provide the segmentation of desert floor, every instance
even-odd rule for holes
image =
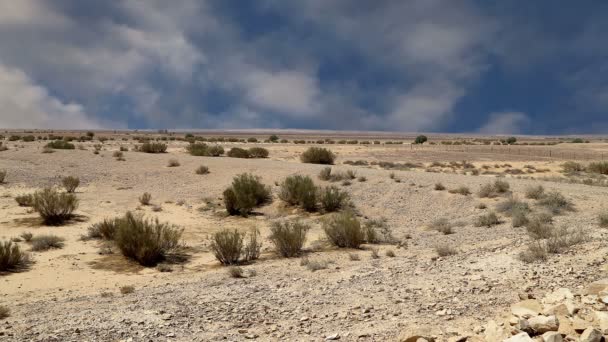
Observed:
[[[64,248],[32,253],[34,263],[28,271],[0,275],[0,304],[11,307],[11,316],[0,323],[0,340],[31,341],[146,341],[167,340],[178,341],[261,340],[319,341],[336,337],[343,341],[395,341],[407,331],[421,327],[430,328],[440,341],[467,334],[517,300],[520,293],[542,294],[560,287],[579,288],[606,275],[607,231],[598,226],[597,215],[608,210],[607,187],[542,180],[561,176],[560,165],[565,160],[522,154],[460,152],[438,149],[414,150],[408,145],[324,145],[339,155],[334,170],[352,170],[368,180],[340,187],[347,190],[362,219],[385,219],[402,244],[365,245],[361,250],[336,249],[324,243],[320,220],[325,215],[288,208],[276,196],[278,185],[289,174],[311,175],[317,185],[329,185],[316,177],[324,166],[300,163],[298,155],[311,145],[259,144],[271,151],[268,159],[245,159],[189,156],[186,151],[187,142],[171,141],[167,154],[124,152],[125,161],[117,161],[111,154],[122,146],[132,148],[136,141],[106,141],[99,155],[93,154],[93,142],[77,143],[85,148],[42,153],[44,142],[7,142],[9,150],[0,152],[0,170],[7,170],[6,184],[0,185],[0,240],[8,240],[26,232],[57,235],[66,239]],[[524,263],[517,257],[530,241],[525,228],[512,228],[510,218],[501,215],[502,224],[490,227],[475,227],[473,221],[505,198],[478,198],[476,190],[497,177],[493,174],[474,175],[462,170],[425,172],[430,162],[471,161],[479,170],[485,164],[501,175],[508,163],[512,169],[532,165],[544,172],[505,176],[514,195],[534,207],[534,202],[523,197],[526,187],[540,184],[548,191],[557,190],[573,202],[576,210],[555,217],[555,225],[588,232],[590,240],[539,263]],[[172,272],[161,272],[156,268],[146,268],[125,259],[120,253],[105,254],[102,241],[80,241],[90,225],[105,218],[120,216],[128,210],[184,227],[185,258],[169,262]],[[270,222],[282,217],[303,219],[314,227],[308,236],[306,257],[310,260],[328,262],[328,268],[312,272],[301,264],[301,258],[283,259],[274,255],[270,241],[264,241],[262,258],[242,267],[247,277],[232,279],[208,249],[208,235],[223,228],[259,229],[262,237],[268,236]],[[19,207],[13,197],[49,186],[60,186],[61,176],[78,176],[82,182],[76,193],[80,201],[76,219],[64,226],[44,226],[32,208]],[[222,193],[235,175],[246,172],[257,175],[274,190],[274,201],[247,218],[224,216]],[[410,162],[426,164],[406,171],[342,164],[348,160]],[[568,153],[608,153],[608,143],[554,146]],[[454,234],[444,235],[427,227],[432,221],[444,217],[457,224]],[[466,185],[474,193],[468,196],[433,189],[438,181],[450,189]],[[446,243],[458,250],[457,255],[438,257],[434,247]],[[143,192],[151,192],[153,204],[163,209],[140,205],[138,198]],[[198,175],[193,171],[200,165],[209,166],[210,174]],[[121,286],[134,286],[134,293],[120,294]],[[180,167],[167,167],[169,159],[179,159]],[[373,249],[378,249],[379,258],[372,258]],[[485,203],[488,209],[477,209],[479,203]],[[238,144],[224,143],[227,149]],[[396,257],[385,255],[391,249]],[[27,251],[26,242],[18,242]]]

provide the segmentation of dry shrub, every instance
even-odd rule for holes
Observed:
[[[94,224],[89,227],[87,237],[93,239],[98,239],[113,240],[118,227],[120,223],[121,218],[115,218],[111,219],[105,219],[102,221]]]
[[[583,243],[589,239],[587,232],[583,230],[579,230],[567,229],[566,227],[554,228],[551,234],[546,241],[546,248],[548,253],[553,254],[558,254],[562,253],[570,247],[577,244]]]
[[[496,210],[499,212],[504,214],[508,216],[512,216],[515,211],[526,213],[530,212],[530,208],[529,208],[528,204],[512,196],[507,199],[501,202],[496,205]]]
[[[19,206],[25,207],[29,207],[33,206],[33,195],[31,194],[25,194],[23,195],[19,195],[15,197],[15,201],[17,202]]]
[[[233,278],[244,278],[244,273],[242,268],[237,266],[231,266],[227,268],[227,271],[230,277]]]
[[[0,242],[0,272],[12,272],[21,270],[27,268],[30,262],[29,254],[22,251],[19,246],[11,241]]]
[[[201,175],[208,174],[210,172],[208,167],[206,166],[200,165],[195,171],[196,174]]]
[[[133,215],[131,212],[127,212],[124,218],[117,221],[118,225],[114,237],[117,246],[125,256],[135,260],[144,266],[154,266],[165,258],[166,254],[178,247],[183,230],[167,223],[160,223],[158,219],[153,220],[149,220],[142,217]]]
[[[436,183],[434,187],[434,189],[438,191],[442,191],[446,189],[444,185],[441,183]]]
[[[538,261],[543,261],[547,259],[547,252],[545,248],[545,244],[541,241],[533,241],[527,245],[525,250],[519,253],[518,257],[522,261],[526,263],[530,263]]]
[[[138,147],[138,151],[146,153],[165,153],[167,149],[167,145],[163,143],[147,142],[144,143]]]
[[[345,248],[359,248],[361,244],[365,241],[364,231],[361,227],[360,223],[353,213],[349,212],[343,212],[334,214],[323,222],[323,229],[330,243],[338,247]]]
[[[370,250],[371,252],[370,257],[373,259],[379,259],[380,257],[378,252],[379,252],[378,248],[371,248]]]
[[[176,159],[170,159],[168,162],[168,167],[176,167],[180,166],[180,164],[178,160]]]
[[[537,213],[529,218],[528,222],[526,225],[526,229],[529,235],[534,239],[545,239],[550,237],[554,228],[552,222],[553,221],[551,215],[544,213]]]
[[[510,186],[508,182],[498,179],[493,182],[494,183],[490,183],[483,185],[479,190],[477,195],[481,198],[493,198],[499,195],[504,194],[509,192]]]
[[[112,155],[114,158],[121,159],[125,156],[124,155],[122,151],[114,151]]]
[[[360,176],[357,178],[358,182],[366,182],[367,180],[368,179],[364,176]]]
[[[444,257],[458,254],[458,250],[454,247],[448,244],[437,244],[434,249],[439,257]]]
[[[300,159],[303,163],[326,164],[333,165],[336,158],[335,154],[329,150],[324,148],[315,147],[311,147],[301,154]]]
[[[313,211],[316,209],[317,195],[317,190],[311,178],[307,176],[297,175],[288,176],[282,183],[279,194],[279,198],[291,205],[299,206],[308,211]]]
[[[271,234],[269,237],[270,241],[274,244],[276,252],[284,257],[294,257],[300,254],[303,246],[306,240],[306,234],[311,227],[299,221],[275,221],[271,227]]]
[[[251,229],[247,237],[246,243],[243,250],[244,254],[243,255],[244,260],[247,261],[257,260],[261,254],[262,243],[260,239],[260,235],[259,230],[255,229]]]
[[[530,186],[526,188],[525,193],[525,197],[529,199],[533,199],[537,200],[542,199],[545,195],[545,191],[543,186],[541,185],[537,185],[539,186]]]
[[[562,171],[565,173],[575,173],[584,171],[585,169],[583,165],[579,163],[571,161],[569,161],[562,164]]]
[[[62,140],[58,140],[47,143],[45,146],[46,147],[54,149],[75,149],[75,145],[66,141]]]
[[[257,229],[252,229],[249,235],[236,229],[232,230],[224,229],[213,234],[210,239],[210,248],[218,261],[225,265],[234,265],[238,264],[242,261],[249,261],[257,259],[259,257],[261,249],[261,243],[258,242],[259,236]],[[247,238],[247,244],[244,243]]]
[[[210,146],[206,144],[202,143],[195,143],[188,146],[187,150],[191,155],[196,156],[206,156],[217,157],[223,155],[225,152],[223,147],[219,145]]]
[[[527,225],[529,221],[527,215],[528,211],[524,211],[518,209],[511,212],[512,222],[512,227],[517,228],[517,227],[521,227]]]
[[[329,181],[331,178],[332,168],[330,167],[324,167],[319,173],[318,178],[325,181]]]
[[[385,255],[388,257],[394,257],[396,256],[393,250],[390,249],[385,251]]]
[[[34,235],[30,232],[25,232],[21,234],[20,235],[20,236],[24,241],[29,242],[32,240],[33,236]]]
[[[242,148],[236,147],[232,147],[229,152],[228,150],[227,156],[233,158],[250,158],[251,156],[248,150]]]
[[[146,192],[139,197],[139,202],[143,205],[150,205],[152,197],[152,196],[150,193]]]
[[[444,234],[445,235],[453,234],[454,233],[453,228],[453,226],[447,218],[440,218],[435,220],[429,225],[429,229],[435,230]]]
[[[253,147],[249,149],[249,154],[251,158],[266,158],[269,156],[269,152],[267,149],[260,147]]]
[[[307,258],[302,258],[300,262],[300,266],[305,266],[309,271],[314,272],[319,270],[326,269],[328,268],[329,262],[325,260],[310,260]]]
[[[62,184],[68,193],[74,193],[77,187],[79,186],[80,182],[79,178],[71,176],[67,176],[62,179]]]
[[[541,198],[538,202],[539,205],[542,206],[554,214],[559,214],[565,211],[570,211],[574,210],[573,204],[560,193],[556,191],[547,193],[542,199]]]
[[[33,237],[30,241],[32,245],[31,250],[34,251],[46,251],[50,249],[59,249],[63,247],[65,239],[54,235],[38,235]]]
[[[354,261],[359,261],[360,259],[360,258],[359,254],[355,253],[350,253],[348,254],[349,256],[349,260]]]
[[[134,293],[135,289],[133,286],[128,285],[126,286],[121,286],[119,289],[119,290],[123,295],[128,294]]]
[[[464,186],[457,187],[459,188],[449,190],[449,193],[456,194],[460,194],[466,196],[471,194],[471,192],[469,188],[465,186]]]
[[[252,211],[254,207],[258,206],[270,201],[271,197],[270,189],[260,182],[260,178],[251,174],[246,173],[233,177],[232,185],[224,191],[223,196],[225,207],[230,215],[236,215],[238,214],[246,216]]]
[[[45,188],[45,189],[35,192],[33,196],[33,209],[38,212],[41,217],[47,225],[51,225],[60,224],[72,218],[74,212],[78,206],[78,200],[74,194],[70,193],[60,193],[51,188]]]
[[[500,223],[500,221],[497,215],[493,212],[489,212],[489,213],[479,216],[475,221],[475,226],[478,227],[490,227],[494,225],[496,225]]]
[[[600,227],[604,228],[608,228],[608,212],[603,212],[605,213],[601,213],[598,215],[598,219]]]
[[[322,189],[319,193],[319,199],[322,207],[325,212],[332,212],[337,211],[343,209],[347,207],[349,202],[349,195],[347,192],[340,189],[334,186],[329,186]]]
[[[365,241],[368,243],[394,243],[395,239],[392,233],[392,230],[388,224],[385,219],[375,219],[366,221],[363,227],[364,232],[365,236]]]
[[[586,169],[587,171],[591,173],[595,173],[604,175],[608,175],[608,162],[603,161],[601,162],[593,162],[588,165]]]

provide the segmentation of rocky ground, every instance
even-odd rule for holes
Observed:
[[[343,187],[349,191],[361,218],[385,218],[401,244],[366,245],[360,250],[338,250],[323,244],[320,224],[321,214],[306,214],[283,206],[276,200],[248,219],[224,217],[216,203],[233,176],[244,171],[257,174],[277,192],[276,184],[289,174],[300,173],[312,176],[317,184],[329,184],[315,178],[322,166],[301,164],[287,146],[266,161],[187,156],[179,144],[172,145],[168,154],[156,155],[126,151],[124,163],[110,158],[118,143],[107,143],[101,156],[85,150],[61,151],[50,154],[40,154],[40,146],[35,143],[1,153],[0,168],[8,171],[7,183],[0,188],[0,238],[11,238],[25,231],[50,232],[67,238],[64,249],[32,254],[36,263],[26,272],[0,276],[0,303],[11,308],[11,316],[0,322],[0,341],[212,341],[273,340],[306,341],[338,340],[345,341],[411,341],[416,335],[434,341],[500,341],[523,332],[536,339],[543,333],[509,317],[502,321],[497,317],[519,301],[539,298],[536,315],[549,316],[548,305],[555,305],[543,300],[545,294],[569,287],[571,295],[565,297],[581,309],[564,317],[554,314],[560,325],[579,316],[604,333],[582,306],[601,312],[600,303],[583,291],[589,283],[605,277],[606,231],[598,226],[597,215],[605,209],[606,189],[602,187],[507,178],[513,193],[523,200],[525,187],[541,183],[547,190],[558,190],[574,203],[576,210],[555,217],[556,225],[588,231],[590,239],[540,263],[524,263],[517,258],[530,240],[524,228],[511,228],[510,218],[501,216],[502,223],[491,228],[474,226],[473,221],[505,198],[481,199],[474,192],[495,177],[408,171],[389,171],[373,167],[335,166],[342,170],[353,169],[368,180]],[[157,212],[141,207],[141,212],[184,227],[189,256],[188,262],[172,266],[173,272],[144,269],[124,261],[120,255],[100,255],[97,241],[78,241],[88,225],[105,217],[117,216],[139,207],[137,197],[147,190],[164,210]],[[328,268],[312,271],[299,259],[280,259],[272,251],[269,241],[265,241],[261,260],[242,266],[246,278],[232,279],[207,250],[205,236],[223,227],[245,228],[255,226],[267,237],[269,222],[280,217],[301,217],[313,226],[307,246],[306,259],[325,263]],[[13,196],[55,183],[65,174],[79,175],[83,184],[78,194],[83,221],[60,227],[44,227],[35,222],[37,215],[15,205]],[[444,217],[458,224],[450,236],[426,228],[432,220]],[[467,185],[474,194],[466,196],[433,190],[438,181],[450,189]],[[457,249],[458,254],[439,258],[434,247],[446,243]],[[202,177],[193,173],[200,164],[209,166],[211,173]],[[170,158],[178,158],[182,166],[174,168],[165,167]],[[559,331],[566,338],[580,338],[579,331]],[[351,152],[347,159],[371,158],[369,154]],[[120,286],[133,286],[133,293],[120,293]],[[212,210],[198,210],[211,201]],[[394,172],[399,183],[388,176]],[[373,257],[373,249],[378,249],[378,258]],[[482,202],[489,208],[477,209]]]

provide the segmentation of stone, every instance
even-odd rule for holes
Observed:
[[[578,309],[575,305],[571,300],[567,300],[562,303],[546,307],[544,311],[543,312],[544,315],[556,315],[571,316],[575,314],[578,310]]]
[[[540,304],[537,300],[529,299],[516,303],[511,306],[511,310],[512,314],[518,317],[523,318],[529,318],[537,315],[542,312],[542,308]]]
[[[608,312],[602,311],[594,311],[595,317],[594,321],[596,322],[599,329],[602,334],[608,334]]]
[[[529,319],[528,322],[530,326],[536,333],[540,334],[544,333],[548,331],[557,331],[559,328],[559,321],[556,316],[544,316],[536,316]]]
[[[543,341],[544,342],[563,342],[563,338],[561,334],[557,332],[551,331],[549,332],[547,332],[542,335]]]
[[[594,282],[588,285],[585,289],[583,293],[587,295],[597,295],[602,291],[608,289],[608,278],[604,278]]]
[[[543,302],[547,304],[553,304],[561,302],[567,299],[571,299],[570,300],[574,298],[574,296],[569,289],[565,288],[559,288],[553,292],[548,294],[543,298]]]
[[[487,324],[485,328],[485,339],[488,341],[501,341],[509,337],[511,335],[506,330],[501,327],[493,320],[492,320],[487,323]]]
[[[589,322],[584,320],[579,317],[575,317],[572,323],[572,326],[575,331],[579,333],[585,330],[591,326],[592,324]]]
[[[602,339],[602,335],[600,331],[592,327],[588,327],[581,335],[579,341],[582,342],[600,342]]]
[[[534,342],[534,341],[527,333],[523,332],[503,340],[503,342]]]
[[[329,335],[325,337],[325,340],[328,341],[334,340],[338,340],[340,339],[340,335],[338,333],[334,333],[336,334]]]

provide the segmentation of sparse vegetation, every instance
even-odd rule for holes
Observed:
[[[318,178],[325,181],[329,181],[331,178],[332,167],[324,167],[319,173]]]
[[[478,196],[481,198],[493,198],[498,196],[502,194],[508,193],[510,186],[508,182],[498,179],[493,182],[494,183],[489,183],[481,186],[478,192]]]
[[[29,207],[33,206],[33,195],[31,194],[25,194],[23,195],[19,195],[15,197],[15,201],[17,202],[19,206],[25,207]]]
[[[25,268],[29,265],[30,261],[29,255],[21,250],[19,246],[11,241],[0,242],[0,272],[13,272],[21,270]]]
[[[299,206],[308,211],[313,211],[316,209],[317,195],[317,190],[311,178],[307,176],[297,175],[293,175],[288,177],[282,182],[279,194],[279,198],[291,205],[295,206]]]
[[[146,192],[142,194],[143,195],[139,197],[139,200],[140,204],[145,205],[145,206],[150,205],[152,197],[152,196],[150,193]]]
[[[448,244],[439,244],[435,246],[435,251],[439,257],[444,257],[458,254],[458,250],[454,247]]]
[[[530,186],[526,188],[525,193],[525,197],[529,199],[533,199],[537,200],[542,199],[545,195],[545,191],[543,186],[541,185],[537,185],[539,186]]]
[[[365,237],[365,241],[372,244],[377,243],[392,243],[396,241],[392,233],[392,230],[385,220],[374,219],[364,222],[363,229]]]
[[[80,181],[78,177],[69,176],[62,178],[62,184],[67,192],[70,193],[74,193],[76,189],[80,184]]]
[[[110,219],[103,219],[103,221],[94,224],[88,227],[88,231],[87,238],[98,239],[113,240],[116,232],[120,223],[121,218],[114,218]]]
[[[586,169],[587,171],[591,173],[595,173],[604,175],[608,175],[608,162],[604,161],[600,162],[593,162],[588,165]]]
[[[63,248],[65,239],[61,237],[54,235],[37,235],[32,237],[30,241],[32,246],[31,247],[31,251],[46,251],[52,249],[58,249]]]
[[[163,143],[151,142],[145,142],[137,148],[138,151],[146,153],[165,153],[167,149],[167,145]]]
[[[46,147],[54,149],[75,149],[75,145],[64,140],[57,140],[48,143],[44,146]]]
[[[569,211],[574,210],[573,204],[560,193],[556,191],[547,193],[542,199],[540,199],[537,203],[554,214],[559,214],[565,211]]]
[[[179,167],[181,165],[177,159],[170,159],[167,166],[170,167]]]
[[[241,148],[237,147],[233,147],[228,151],[227,156],[233,158],[250,158],[251,156],[248,150]]]
[[[224,229],[213,234],[210,239],[210,248],[218,261],[224,265],[236,265],[243,261],[250,261],[258,258],[261,250],[261,245],[258,241],[259,232],[255,229],[251,229],[251,233],[247,234],[236,229],[232,230]],[[247,239],[247,243],[245,245],[245,239]]]
[[[538,261],[543,261],[547,259],[547,252],[545,248],[544,243],[540,241],[533,241],[527,245],[524,251],[520,252],[519,257],[520,260],[526,263],[530,263]]]
[[[270,241],[274,244],[276,252],[283,257],[294,257],[300,254],[302,248],[306,240],[306,234],[311,227],[299,221],[275,221],[271,226],[271,234],[269,237]]]
[[[233,278],[244,278],[244,273],[242,268],[238,266],[231,266],[227,268],[227,271],[230,277]]]
[[[584,171],[585,167],[581,164],[577,162],[569,161],[562,164],[562,171],[565,173],[570,174]]]
[[[68,220],[73,217],[73,212],[77,209],[79,201],[73,193],[60,193],[51,188],[44,188],[43,190],[35,192],[33,196],[33,207],[35,211],[39,213],[45,224],[50,225],[60,224]]]
[[[187,148],[187,150],[191,155],[196,156],[208,156],[217,157],[223,155],[225,152],[223,147],[219,145],[210,146],[206,144],[202,143],[196,143],[190,144]]]
[[[430,229],[435,230],[445,235],[453,234],[453,226],[447,218],[440,218],[431,222],[429,226]]]
[[[300,160],[304,163],[322,164],[326,164],[333,165],[336,157],[334,153],[329,150],[324,148],[315,147],[311,147],[300,155]]]
[[[32,240],[33,236],[34,235],[30,232],[25,232],[21,234],[20,233],[20,237],[26,242],[30,242]]]
[[[512,196],[497,204],[496,209],[499,212],[504,214],[508,216],[512,216],[514,212],[521,212],[525,214],[530,212],[530,208],[526,202],[521,201],[515,197]]]
[[[446,189],[444,185],[441,183],[436,183],[434,186],[434,190],[441,191],[445,190]]]
[[[538,213],[531,216],[528,221],[526,225],[526,229],[529,235],[534,239],[545,239],[551,236],[553,228],[553,220],[550,214],[544,213]]]
[[[200,165],[195,171],[196,174],[201,175],[208,174],[210,172],[208,167],[203,165]]]
[[[338,247],[347,248],[358,248],[365,240],[364,233],[359,221],[352,212],[342,212],[334,214],[323,222],[323,229],[330,243]]]
[[[349,196],[347,192],[340,189],[334,186],[329,186],[322,189],[319,193],[319,199],[322,207],[325,212],[332,212],[340,210],[346,208],[348,204],[349,200]]]
[[[267,202],[271,199],[270,189],[261,183],[259,177],[247,173],[235,176],[230,187],[224,191],[223,198],[226,209],[230,215],[237,215],[239,214],[245,216],[252,212],[253,208]]]
[[[450,188],[449,193],[455,194],[459,194],[462,195],[467,196],[471,194],[471,192],[469,188],[465,186],[461,186],[455,189],[451,189]]]
[[[251,147],[248,152],[251,158],[266,158],[269,156],[269,152],[267,149],[260,147]]]
[[[475,226],[478,227],[490,227],[494,225],[496,225],[500,223],[500,221],[497,215],[493,212],[489,212],[489,213],[479,216],[475,221]]]
[[[133,293],[135,290],[136,289],[132,286],[126,285],[128,286],[121,286],[119,289],[120,293],[124,295]]]

